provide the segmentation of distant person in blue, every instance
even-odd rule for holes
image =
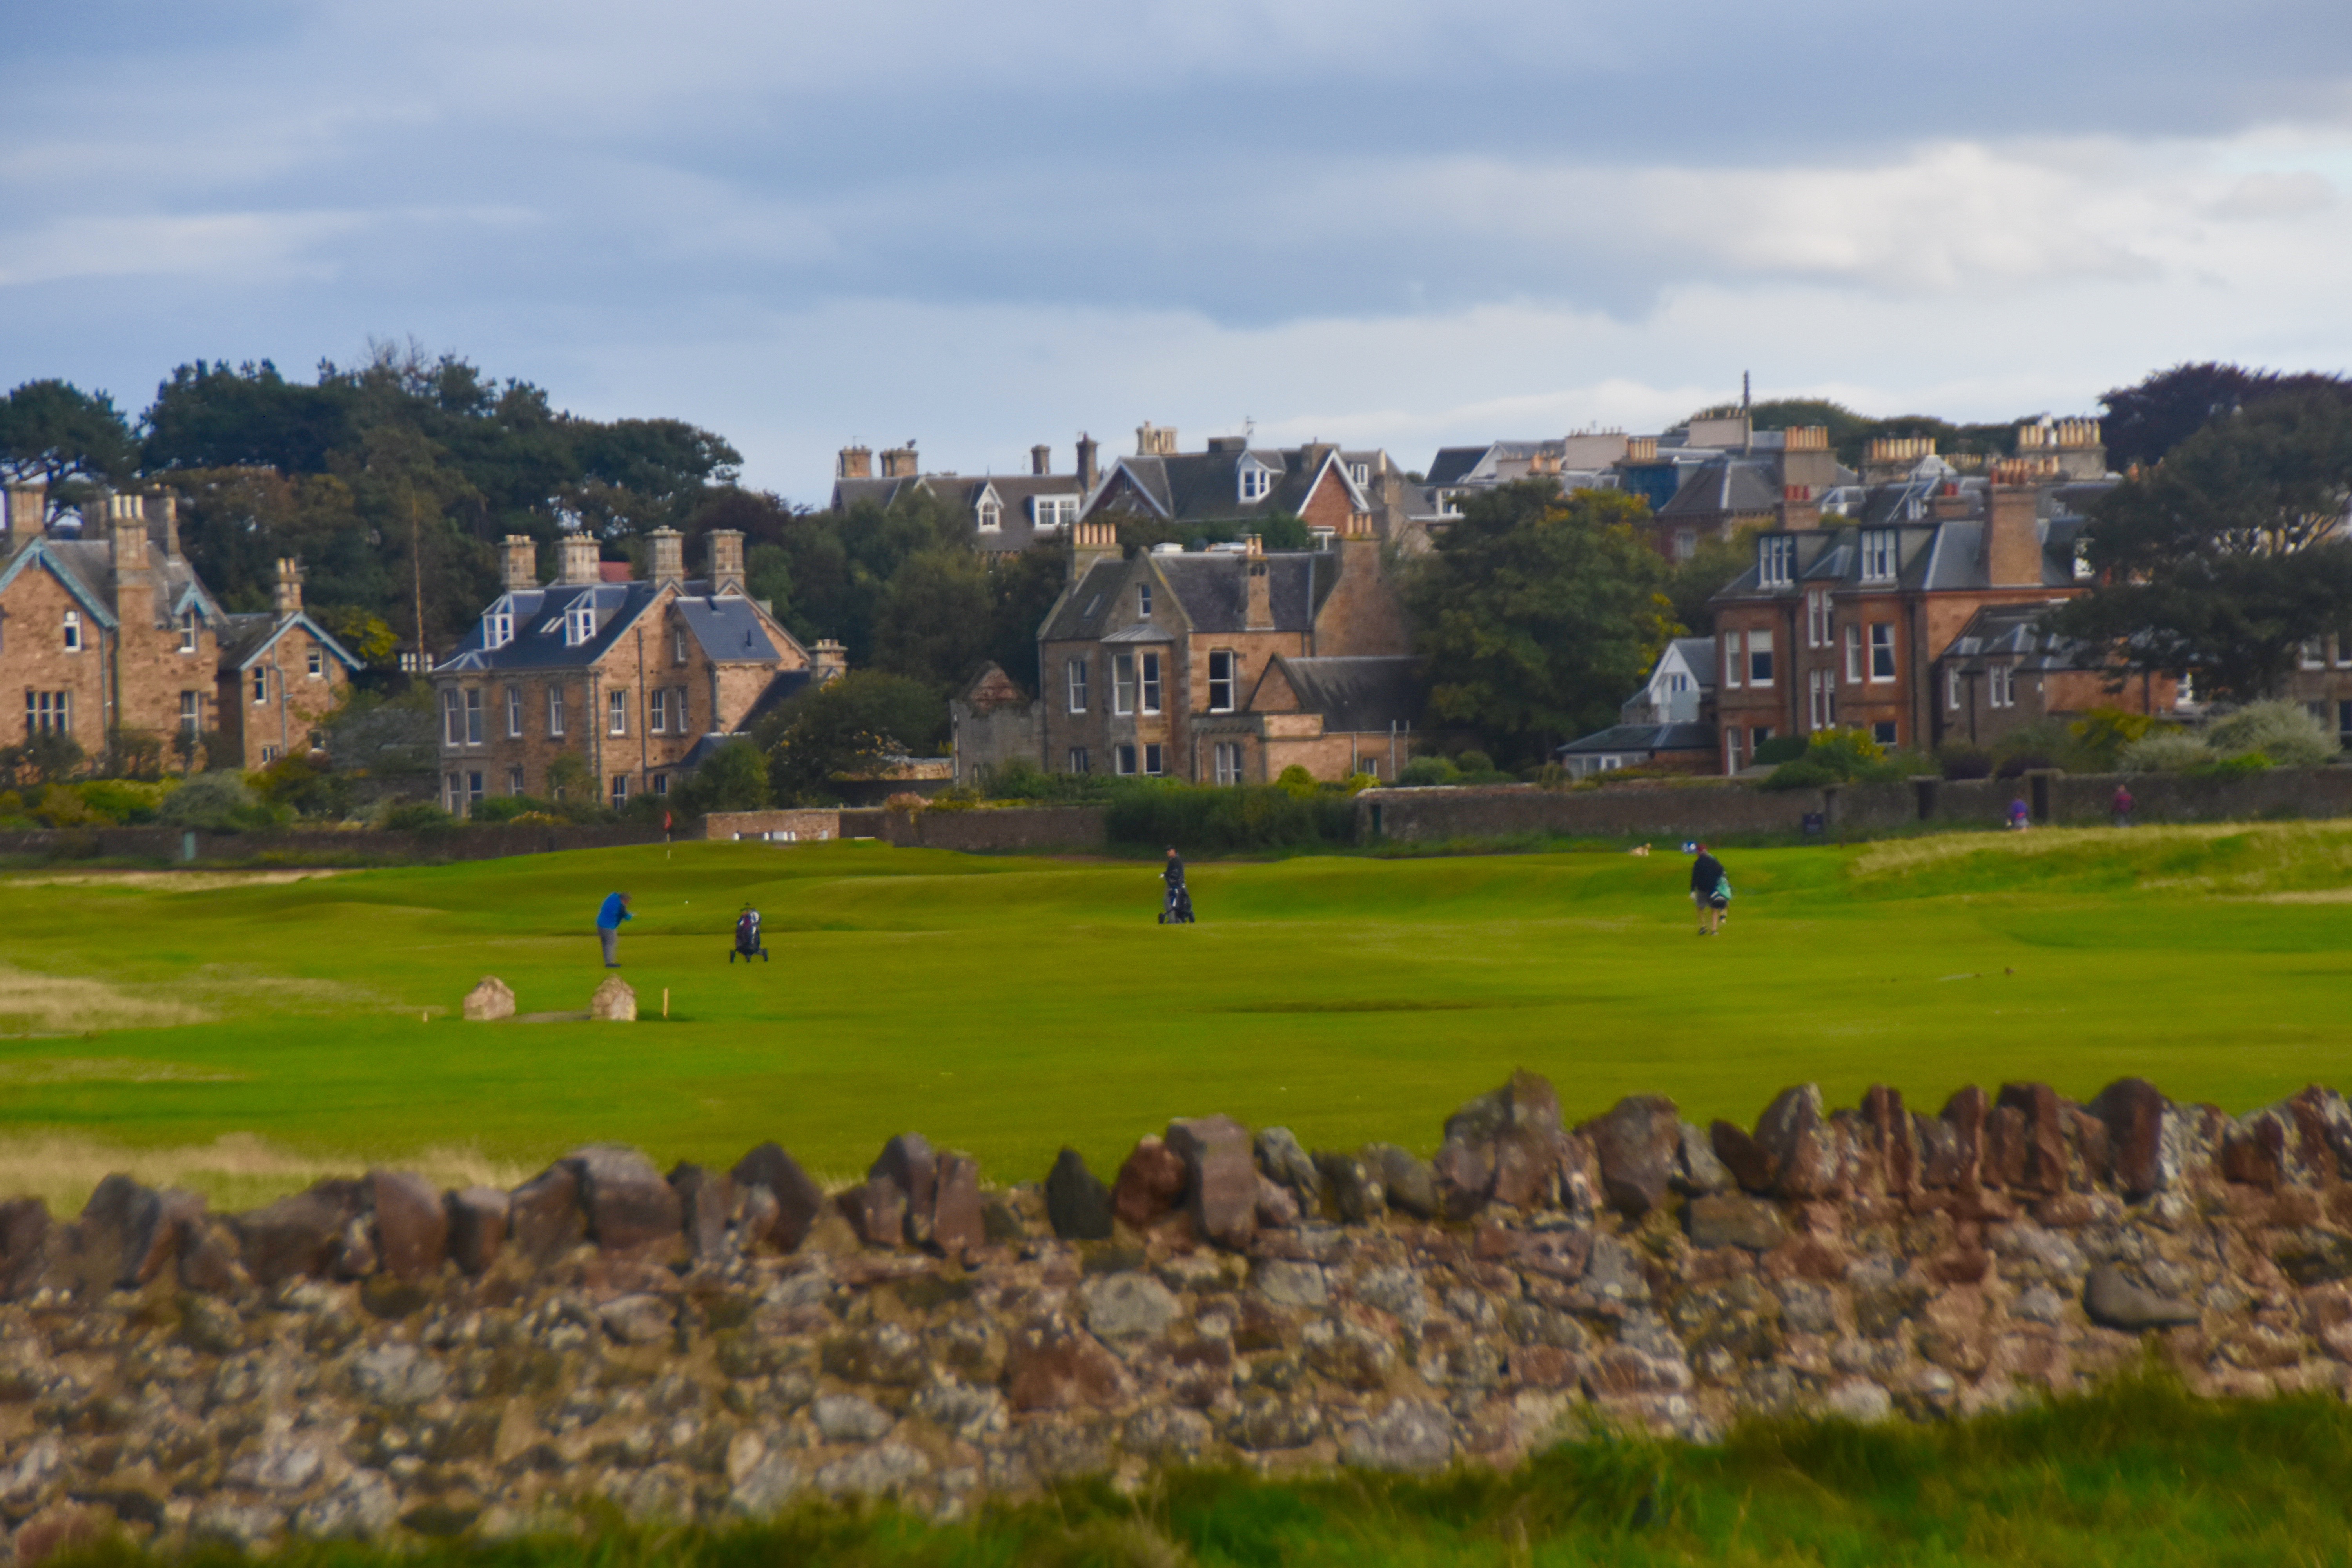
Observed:
[[[630,895],[625,892],[613,892],[604,900],[596,919],[596,927],[601,940],[605,968],[614,969],[620,967],[617,957],[617,940],[620,924],[634,918],[629,909]]]

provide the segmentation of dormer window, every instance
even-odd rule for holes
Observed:
[[[1269,470],[1255,464],[1244,466],[1239,474],[1239,499],[1244,502],[1253,502],[1263,500],[1271,492],[1272,476]]]
[[[566,646],[578,647],[592,640],[596,631],[595,613],[593,604],[581,604],[566,609],[564,619]]]
[[[1152,590],[1149,584],[1138,585],[1138,609],[1139,616],[1148,617],[1152,614]]]
[[[1361,462],[1351,465],[1350,472],[1353,481],[1360,487],[1369,484],[1370,474],[1370,464]]]
[[[1034,527],[1040,529],[1065,527],[1076,521],[1079,500],[1074,496],[1049,496],[1034,498],[1033,504]]]
[[[1002,524],[1002,506],[996,499],[992,496],[982,500],[977,507],[978,528],[983,531],[993,531],[999,530]]]
[[[484,646],[486,649],[496,649],[506,646],[513,640],[514,619],[510,611],[499,610],[488,613],[484,617]]]
[[[1760,539],[1758,545],[1758,574],[1759,586],[1769,587],[1786,586],[1793,583],[1796,549],[1796,540],[1785,534]]]
[[[66,611],[63,616],[62,631],[64,650],[70,652],[79,651],[82,647],[82,630],[79,614],[75,611]]]
[[[1865,530],[1861,532],[1861,577],[1864,582],[1893,582],[1897,574],[1896,533],[1892,530]]]
[[[198,650],[198,634],[196,616],[193,609],[183,611],[180,620],[180,634],[179,651],[184,654],[195,654]]]

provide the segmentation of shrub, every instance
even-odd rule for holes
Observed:
[[[2339,750],[2336,733],[2298,702],[2272,700],[2249,703],[2214,723],[2205,735],[2208,747],[2226,756],[2259,752],[2273,765],[2318,765],[2333,761]]]
[[[2212,754],[2199,737],[2179,730],[2155,731],[2120,748],[2116,765],[2126,773],[2186,772],[2212,760]]]
[[[1807,737],[1792,734],[1775,737],[1757,747],[1752,759],[1758,765],[1775,765],[1794,761],[1805,754],[1808,748]]]
[[[1443,757],[1425,756],[1414,759],[1399,772],[1398,784],[1408,787],[1423,787],[1455,784],[1461,782],[1461,773],[1454,764]]]
[[[1995,764],[1992,754],[1985,749],[1962,742],[1946,742],[1937,752],[1937,770],[1945,779],[1958,781],[1990,778]]]
[[[2105,707],[2090,710],[2084,718],[2068,727],[2075,744],[2077,759],[2085,771],[2104,772],[2115,769],[2123,748],[2150,733],[2169,728],[2147,715],[2131,713],[2118,708]]]
[[[1454,760],[1454,765],[1463,774],[1480,774],[1494,772],[1494,764],[1490,755],[1483,751],[1473,749],[1462,752]]]
[[[348,779],[312,762],[306,752],[289,752],[254,776],[256,788],[262,800],[274,806],[284,806],[307,816],[342,816],[349,809],[351,791]]]
[[[1816,788],[1846,782],[1846,776],[1826,762],[1809,756],[1804,756],[1781,764],[1762,781],[1759,787],[1769,791],[1781,791],[1803,788]]]
[[[232,772],[201,773],[182,783],[163,802],[158,816],[172,826],[213,832],[247,831],[274,826],[288,815],[283,808],[274,808],[262,803],[242,777]]]
[[[95,815],[110,822],[138,825],[156,821],[162,805],[175,785],[169,783],[110,779],[89,781],[78,787],[82,802]]]
[[[1203,786],[1170,783],[1124,782],[1112,795],[1107,816],[1108,834],[1112,842],[1156,847],[1174,844],[1197,852],[1315,847],[1352,843],[1355,808],[1344,792],[1294,794],[1281,785]]]
[[[429,802],[409,801],[394,803],[384,809],[379,823],[386,830],[417,832],[454,829],[458,824],[458,819],[436,804]]]
[[[1298,764],[1292,764],[1283,770],[1275,782],[1275,786],[1295,798],[1306,799],[1318,793],[1318,782],[1307,769]]]
[[[679,805],[690,814],[699,816],[719,811],[752,811],[764,808],[771,800],[767,763],[751,740],[738,737],[719,745],[685,783],[679,793]]]

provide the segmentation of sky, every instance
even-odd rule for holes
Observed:
[[[995,5],[726,0],[82,0],[19,9],[0,66],[0,384],[58,375],[139,411],[177,363],[269,359],[290,375],[409,340],[546,388],[557,405],[593,417],[676,416],[720,432],[743,453],[746,482],[821,505],[838,447],[918,442],[929,469],[1021,471],[1040,442],[1066,472],[1081,430],[1118,453],[1142,421],[1177,427],[1186,448],[1220,433],[1384,447],[1414,470],[1441,445],[1666,425],[1739,390],[1965,419],[2095,413],[2099,394],[2185,359],[2352,371],[2352,7],[2340,0],[1987,0],[1959,10],[1823,0],[1639,5],[1562,0],[1000,0]]]

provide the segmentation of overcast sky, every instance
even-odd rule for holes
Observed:
[[[291,374],[410,335],[592,416],[677,415],[722,432],[744,452],[749,482],[821,501],[839,445],[919,439],[927,468],[1017,469],[1041,440],[1065,470],[1081,428],[1123,451],[1144,419],[1181,430],[1386,446],[1413,469],[1440,444],[1611,426],[1653,429],[1739,387],[1965,418],[2094,411],[2098,393],[2183,358],[2352,370],[2352,7],[2343,0],[1989,0],[1959,9],[1824,0],[1636,5],[1557,0],[1186,0],[830,5],[714,0],[81,0],[16,8],[0,68],[0,381],[61,375],[140,410],[173,366],[192,358],[271,359]]]

